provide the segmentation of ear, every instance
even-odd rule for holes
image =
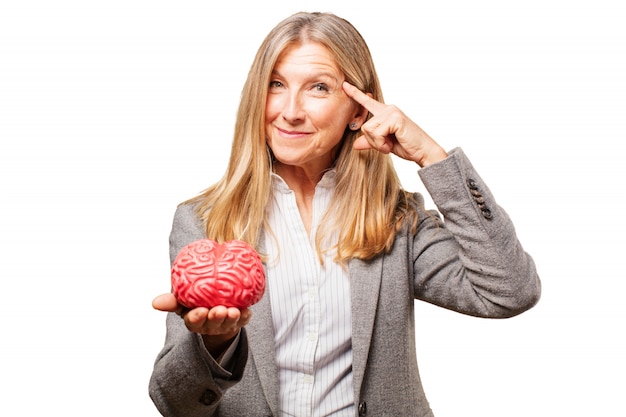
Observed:
[[[369,114],[368,110],[364,107],[360,105],[357,106],[356,112],[354,116],[351,120],[348,127],[352,130],[359,130],[364,123],[366,122],[368,114]],[[373,97],[372,93],[367,93],[368,97]]]

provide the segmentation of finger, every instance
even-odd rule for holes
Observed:
[[[154,309],[162,311],[172,312],[176,311],[179,307],[179,305],[174,295],[170,293],[165,293],[167,294],[162,294],[158,296],[152,301],[152,305]]]
[[[224,306],[215,306],[208,313],[207,320],[204,326],[205,331],[211,334],[220,334],[236,332],[244,324],[240,324],[241,313],[239,309],[232,307],[228,308]]]
[[[221,322],[225,320],[228,316],[229,312],[228,308],[227,308],[223,306],[216,306],[212,308],[211,308],[208,313],[208,319],[211,321],[219,321]]]
[[[244,318],[242,313],[239,309],[235,307],[231,307],[217,306],[209,311],[208,319],[216,323],[221,323],[221,326],[226,327],[231,327],[236,325]],[[250,318],[249,317],[250,313],[248,310],[246,317]]]
[[[354,150],[363,150],[374,149],[382,153],[386,154],[390,153],[393,149],[393,141],[388,138],[382,138],[378,141],[366,135],[358,137],[353,144]]]
[[[370,148],[375,149],[383,153],[388,153],[392,150],[394,142],[394,137],[392,127],[387,120],[380,120],[380,116],[375,116],[366,122],[361,128],[363,135],[355,141],[355,147],[358,149],[368,149],[364,146],[366,141]]]
[[[252,316],[252,311],[248,308],[246,308],[240,311],[239,325],[242,327],[248,324]]]
[[[227,309],[226,316],[223,321],[221,327],[226,330],[232,331],[236,330],[244,325],[241,321],[242,317],[240,310],[236,308],[232,307]]]
[[[183,315],[183,319],[187,328],[191,331],[198,332],[205,324],[207,320],[208,309],[203,307],[199,307],[190,310]]]
[[[345,93],[359,104],[361,105],[371,113],[375,115],[381,112],[385,109],[386,105],[381,103],[364,93],[356,87],[348,82],[344,81],[342,85]]]
[[[353,148],[356,150],[363,150],[372,149],[372,147],[365,136],[363,135],[357,138],[353,143]]]

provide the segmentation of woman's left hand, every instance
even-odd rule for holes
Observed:
[[[447,152],[415,123],[404,114],[400,109],[393,105],[387,105],[377,101],[348,82],[343,82],[343,88],[345,93],[372,114],[372,118],[366,121],[361,128],[363,135],[357,138],[354,143],[354,148],[359,150],[370,149],[375,149],[383,153],[392,153],[401,158],[415,162],[423,167],[447,158]]]

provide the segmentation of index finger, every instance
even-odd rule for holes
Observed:
[[[368,95],[364,93],[356,87],[344,80],[342,86],[346,94],[374,115],[381,112],[385,108],[384,104],[374,99]]]

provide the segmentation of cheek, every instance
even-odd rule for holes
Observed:
[[[279,112],[278,107],[277,100],[271,96],[268,96],[266,100],[265,111],[265,119],[266,123],[268,123],[274,120],[277,116]]]
[[[347,123],[347,119],[349,121],[348,112],[345,106],[341,106],[334,103],[319,103],[319,105],[310,107],[308,113],[312,120],[314,120],[319,127],[335,127],[343,129]]]

